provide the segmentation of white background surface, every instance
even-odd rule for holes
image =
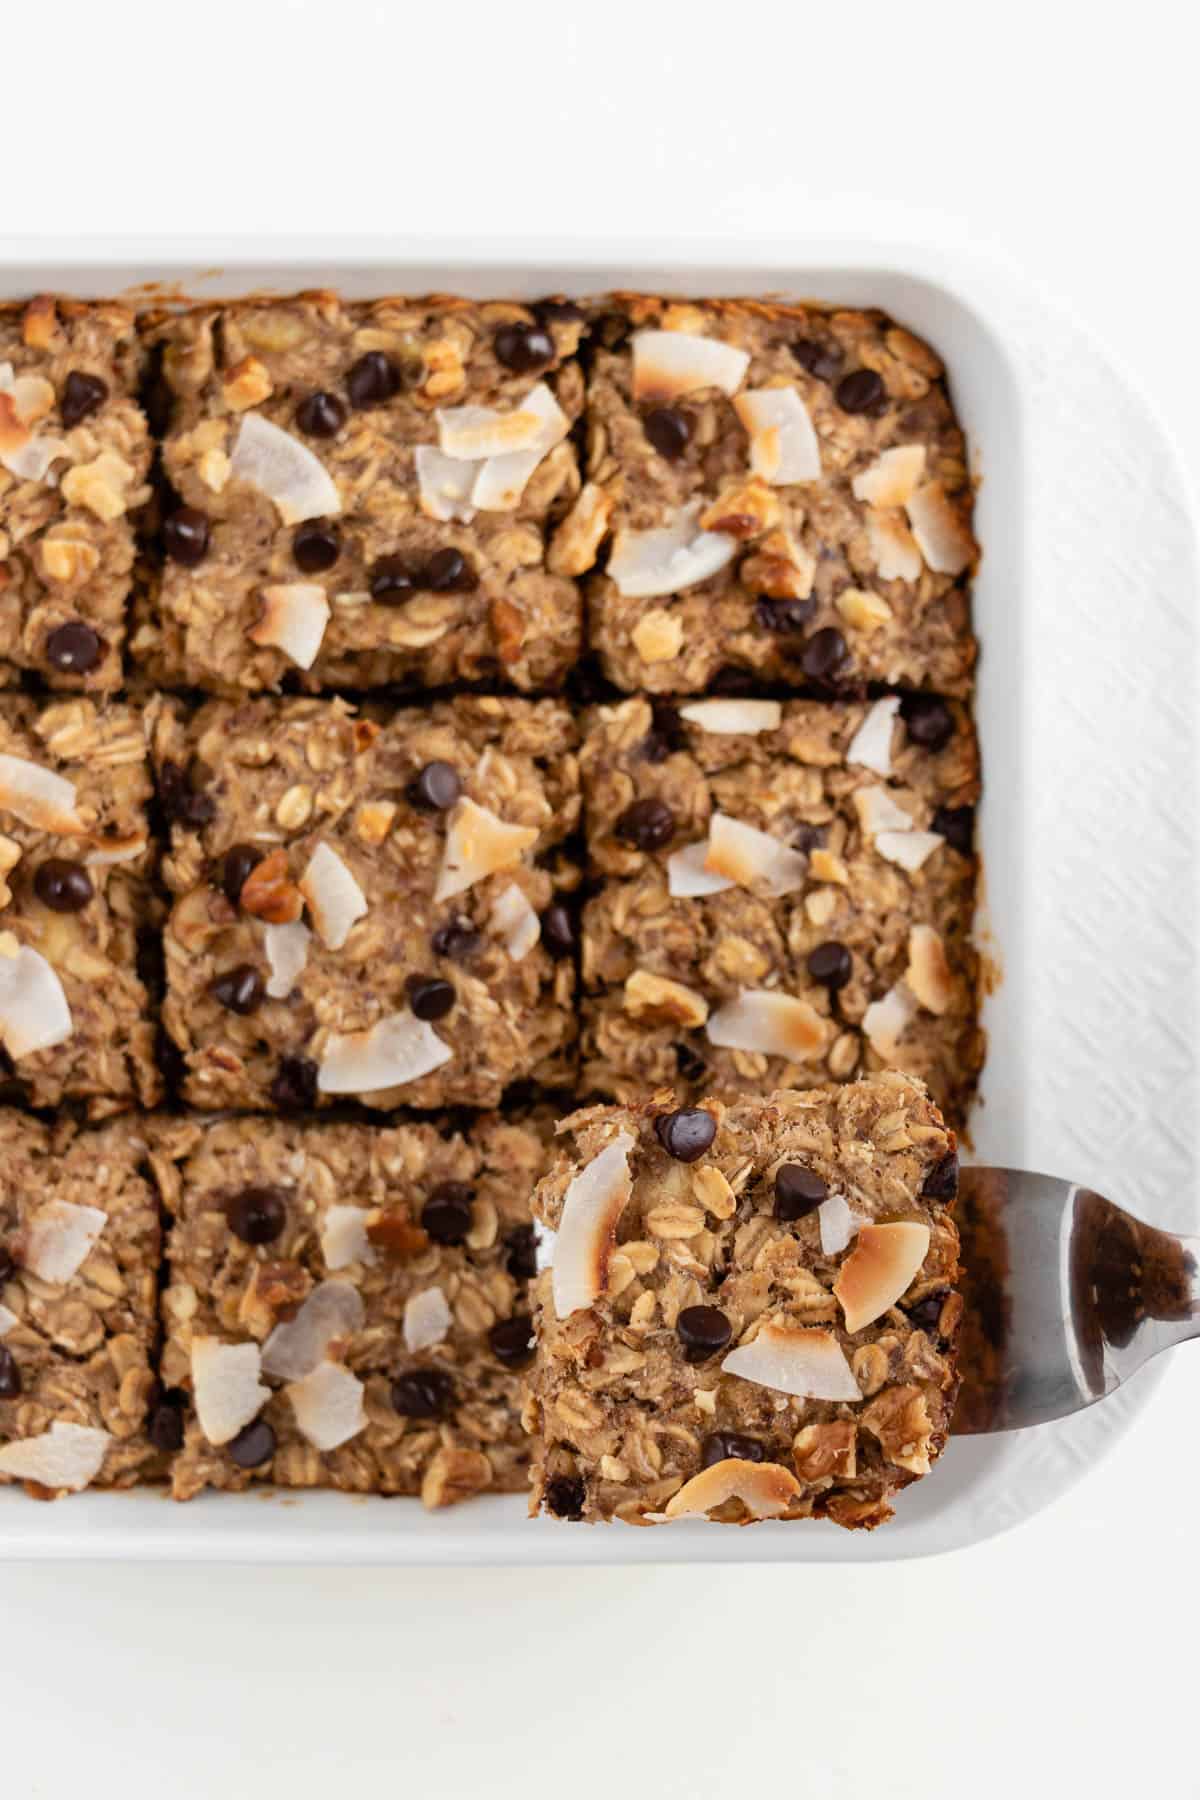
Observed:
[[[739,6],[539,3],[408,7],[242,0],[145,5],[64,0],[5,16],[5,229],[17,233],[372,231],[521,234],[860,233],[990,248],[1066,299],[1141,380],[1200,478],[1195,54],[1180,6],[967,5]],[[1200,1476],[1200,1359],[1182,1353],[1131,1436],[1067,1498],[1013,1535],[941,1560],[886,1568],[522,1573],[8,1568],[0,1573],[0,1732],[4,1791],[29,1795],[327,1795],[335,1782],[367,1795],[376,1781],[428,1795],[689,1796],[787,1788],[810,1800],[878,1793],[929,1800],[965,1789],[977,1800],[1075,1787],[1103,1800],[1137,1791],[1195,1794],[1192,1517]]]

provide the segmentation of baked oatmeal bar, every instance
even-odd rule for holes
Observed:
[[[526,1487],[529,1447],[520,1425],[522,1372],[532,1355],[527,1283],[534,1267],[529,1195],[546,1156],[539,1132],[486,1115],[461,1134],[445,1124],[410,1123],[392,1127],[237,1119],[179,1121],[166,1128],[155,1148],[154,1165],[169,1214],[169,1281],[164,1293],[163,1404],[174,1407],[181,1448],[172,1465],[173,1493],[181,1501],[208,1487],[235,1489],[261,1479],[285,1486],[421,1495],[427,1506],[442,1507],[486,1489],[510,1491]]]
[[[657,1086],[750,1094],[897,1065],[924,1079],[956,1124],[963,1116],[982,1054],[976,1019],[977,956],[970,939],[975,877],[971,812],[978,793],[977,745],[968,715],[959,702],[914,694],[861,704],[730,699],[671,704],[636,698],[592,711],[581,754],[590,870],[603,884],[583,912],[584,1088],[629,1101]]]
[[[582,317],[573,306],[388,299],[355,306],[324,292],[286,300],[237,302],[150,321],[147,341],[160,366],[166,432],[163,463],[175,495],[161,530],[165,558],[156,617],[139,629],[134,648],[153,678],[223,692],[276,688],[285,678],[305,688],[498,681],[526,690],[556,688],[579,653],[580,599],[553,539],[557,523],[578,493],[579,477],[570,427],[582,409],[582,374],[574,358]]]
[[[978,553],[971,532],[972,497],[963,442],[935,352],[878,312],[831,311],[740,301],[681,303],[634,296],[597,320],[587,399],[587,482],[562,532],[578,545],[569,570],[598,569],[589,589],[590,638],[608,677],[625,691],[700,692],[733,670],[773,683],[846,690],[872,681],[966,694],[974,660],[966,582]],[[607,563],[596,555],[608,538]]]
[[[574,928],[562,898],[578,877],[564,844],[576,826],[579,808],[575,725],[556,702],[470,696],[374,719],[335,699],[211,701],[190,717],[175,702],[156,703],[154,749],[161,799],[171,822],[172,847],[163,868],[174,902],[166,927],[166,1029],[185,1059],[184,1096],[194,1106],[295,1110],[354,1096],[373,1106],[496,1105],[507,1084],[529,1078],[557,1086],[568,1077],[574,1036]]]
[[[132,706],[75,696],[43,705],[26,696],[0,694],[0,1062],[6,1099],[41,1108],[77,1101],[95,1118],[136,1104],[152,1106],[160,1092],[150,1000],[141,967],[154,946],[161,910],[153,888],[154,851],[146,812],[152,790],[142,713]]]
[[[21,671],[33,671],[52,687],[110,691],[121,684],[126,608],[135,548],[132,514],[148,500],[151,451],[147,423],[137,401],[140,355],[132,310],[110,303],[83,303],[41,296],[23,305],[0,306],[0,680],[13,681]]]
[[[533,1507],[560,1518],[655,1523],[700,1513],[728,1523],[825,1515],[844,1527],[872,1528],[891,1516],[890,1495],[928,1471],[945,1444],[955,1396],[957,1233],[949,1212],[957,1177],[955,1140],[919,1083],[890,1071],[854,1084],[680,1110],[666,1091],[630,1108],[592,1108],[564,1123],[570,1146],[534,1191],[534,1216],[554,1234],[551,1266],[534,1284],[538,1346],[526,1419],[535,1437]]]
[[[36,1497],[46,1498],[92,1485],[125,1487],[162,1473],[162,1457],[154,1442],[156,1387],[152,1364],[155,1343],[160,1232],[156,1194],[144,1172],[146,1150],[141,1121],[125,1118],[83,1130],[65,1121],[55,1128],[7,1109],[0,1109],[0,1483],[24,1482]]]

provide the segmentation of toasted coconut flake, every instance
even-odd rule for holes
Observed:
[[[892,742],[895,722],[901,703],[899,697],[894,696],[877,700],[867,714],[846,751],[846,762],[866,767],[885,777],[890,775],[892,767]]]
[[[16,479],[40,483],[45,481],[54,461],[69,454],[68,446],[61,440],[50,436],[32,437],[18,449],[0,452],[0,461]]]
[[[855,790],[852,797],[864,837],[870,841],[875,839],[880,832],[888,831],[902,833],[910,831],[913,826],[912,816],[896,803],[886,788],[873,785]]]
[[[0,393],[9,397],[11,404],[2,409],[3,416],[15,420],[18,425],[27,427],[48,414],[54,406],[55,392],[53,385],[44,377],[33,374],[15,376],[11,363],[0,363]],[[7,447],[6,432],[0,429],[0,448]]]
[[[835,605],[840,617],[853,629],[872,633],[890,621],[893,616],[891,608],[883,598],[870,590],[850,588],[842,591],[835,600]]]
[[[734,558],[739,541],[729,533],[704,531],[697,522],[702,503],[696,501],[680,508],[673,519],[664,527],[641,530],[621,529],[615,533],[607,573],[624,597],[645,598],[674,594],[711,577]]]
[[[308,948],[311,936],[309,928],[301,920],[282,924],[265,924],[263,937],[264,947],[270,972],[265,991],[269,998],[286,999],[292,993],[307,964]]]
[[[945,840],[938,834],[926,831],[911,830],[904,832],[883,831],[876,835],[875,848],[878,854],[909,872],[917,872],[928,858]]]
[[[860,1221],[850,1207],[844,1196],[834,1194],[827,1197],[818,1208],[818,1222],[821,1250],[825,1256],[839,1255],[848,1245],[857,1231]]]
[[[915,539],[899,513],[891,511],[870,511],[865,518],[870,552],[881,580],[899,579],[913,583],[919,579],[923,567],[921,554]]]
[[[19,1322],[18,1316],[5,1306],[0,1303],[0,1339],[4,1338]]]
[[[541,925],[538,915],[521,889],[515,884],[511,884],[498,897],[492,908],[489,921],[491,928],[503,939],[508,956],[519,963],[534,947],[540,939]]]
[[[668,1502],[663,1517],[668,1520],[691,1514],[707,1513],[735,1498],[740,1500],[754,1520],[780,1516],[802,1490],[794,1476],[780,1464],[727,1458],[710,1465],[688,1481]]]
[[[365,1311],[358,1289],[347,1280],[326,1280],[311,1290],[293,1319],[276,1326],[266,1341],[262,1354],[262,1369],[265,1374],[287,1381],[300,1381],[323,1361],[331,1344],[351,1337],[363,1326]]]
[[[823,1051],[827,1036],[827,1023],[809,1003],[789,994],[760,989],[742,991],[737,1000],[721,1007],[708,1018],[706,1030],[710,1042],[720,1047],[780,1056],[792,1061],[808,1061]]]
[[[49,1283],[61,1284],[69,1282],[86,1260],[108,1223],[108,1215],[98,1208],[52,1199],[35,1213],[28,1227],[23,1258],[24,1267],[38,1278]]]
[[[635,403],[668,404],[681,396],[714,387],[731,396],[743,381],[750,360],[749,353],[715,339],[689,333],[651,329],[636,332],[631,339],[633,356],[632,393]]]
[[[459,521],[467,524],[475,517],[475,508],[470,503],[471,490],[479,473],[479,461],[450,457],[434,445],[421,445],[416,448],[414,458],[421,510],[429,517],[442,522]]]
[[[706,867],[710,841],[704,838],[668,856],[668,889],[671,896],[679,898],[703,897],[728,890],[735,883],[727,877],[713,873]]]
[[[636,1143],[632,1134],[622,1131],[573,1177],[566,1191],[559,1227],[554,1242],[552,1285],[554,1309],[560,1319],[587,1307],[606,1292],[609,1268],[618,1222],[633,1190],[628,1158]]]
[[[734,407],[750,438],[750,467],[753,473],[774,485],[788,485],[819,480],[821,473],[820,446],[809,412],[800,396],[793,388],[778,387],[750,390],[734,399]]]
[[[318,1074],[318,1090],[327,1093],[363,1094],[405,1085],[437,1069],[452,1058],[453,1052],[426,1021],[416,1019],[410,1010],[386,1015],[366,1030],[345,1034],[330,1034]]]
[[[105,839],[85,854],[84,861],[86,865],[96,867],[117,865],[136,860],[145,852],[149,840],[144,832],[139,831],[119,839]]]
[[[210,1443],[217,1447],[230,1441],[255,1418],[270,1396],[270,1390],[261,1383],[262,1361],[259,1346],[254,1342],[226,1343],[210,1335],[193,1338],[191,1353],[191,1369],[193,1396],[201,1429]]]
[[[305,899],[316,930],[326,947],[335,950],[343,947],[355,923],[368,914],[368,904],[359,884],[341,857],[327,843],[321,842],[315,847],[298,885]]]
[[[963,515],[938,482],[932,481],[919,488],[907,502],[906,509],[914,537],[927,565],[936,572],[956,577],[968,568],[976,555],[977,547]]]
[[[0,1042],[14,1061],[41,1050],[52,1048],[66,1041],[72,1035],[73,1023],[67,999],[57,972],[40,953],[27,946],[20,946],[15,953],[0,957]]]
[[[528,448],[515,449],[503,454],[489,455],[481,464],[471,490],[471,502],[479,509],[489,511],[512,511],[519,505],[529,479],[542,460],[569,431],[569,422],[545,384],[537,384],[522,404],[523,409],[541,420],[542,431]]]
[[[316,455],[296,437],[252,411],[242,417],[231,461],[231,476],[256,488],[272,501],[285,524],[295,524],[311,518],[339,515],[342,501],[334,480]]]
[[[708,1016],[708,1003],[704,996],[692,988],[643,969],[636,969],[626,979],[623,990],[623,1007],[626,1012],[648,1023],[678,1025],[693,1029],[703,1026]]]
[[[887,1063],[896,1063],[900,1054],[900,1041],[916,1013],[916,1003],[904,983],[898,983],[879,1000],[872,1002],[865,1010],[862,1021],[862,1029],[873,1049]]]
[[[767,833],[718,811],[712,816],[705,865],[707,871],[744,887],[758,889],[776,898],[798,891],[807,880],[808,858]]]
[[[924,445],[904,445],[883,451],[868,468],[855,477],[851,488],[856,498],[876,508],[902,508],[912,495],[924,472],[926,460],[926,450]]]
[[[0,1474],[19,1480],[31,1481],[48,1490],[76,1492],[86,1488],[101,1470],[111,1439],[106,1431],[56,1420],[45,1433],[38,1436],[15,1440],[0,1448]]]
[[[49,436],[34,437],[29,427],[51,410],[55,399],[53,387],[45,378],[33,375],[14,376],[11,362],[0,365],[0,461],[17,479],[39,482],[44,480],[53,461],[70,453],[66,442]]]
[[[411,1354],[434,1346],[444,1341],[453,1324],[453,1315],[441,1288],[434,1286],[412,1295],[405,1305],[403,1320],[403,1335],[406,1348]]]
[[[493,812],[465,796],[456,803],[447,827],[443,857],[434,896],[438,903],[462,893],[487,876],[515,865],[536,842],[538,835],[536,828],[506,823]]]
[[[89,828],[76,811],[77,794],[74,783],[54,772],[26,759],[0,752],[0,810],[8,811],[30,827],[57,835],[76,836],[85,834]]]
[[[840,1270],[832,1291],[843,1308],[846,1331],[853,1334],[878,1319],[903,1295],[919,1271],[929,1250],[930,1228],[919,1220],[862,1225],[855,1247]]]
[[[280,648],[299,668],[310,668],[318,654],[331,613],[328,600],[323,589],[318,584],[290,583],[264,587],[261,591],[261,613],[257,622],[246,634],[256,646]]]
[[[364,1385],[354,1374],[339,1364],[327,1362],[320,1365],[304,1378],[289,1385],[285,1390],[301,1435],[320,1452],[328,1452],[349,1441],[364,1429],[367,1422],[364,1404]]]
[[[320,1228],[320,1239],[326,1267],[331,1273],[355,1263],[375,1264],[378,1255],[369,1240],[367,1226],[372,1215],[370,1209],[358,1206],[340,1204],[329,1207],[323,1215]]]
[[[781,702],[771,700],[733,699],[715,699],[692,702],[679,708],[680,716],[709,733],[727,735],[753,735],[779,728],[782,718]]]
[[[910,929],[908,946],[909,960],[905,979],[910,990],[920,1005],[936,1015],[943,1015],[952,1003],[954,982],[942,939],[934,928],[926,924],[917,924]]]
[[[535,385],[514,410],[506,411],[472,404],[436,412],[440,449],[448,457],[462,461],[481,461],[520,452],[537,450],[544,454],[567,433],[570,425],[547,385],[543,382]]]
[[[751,1342],[737,1346],[721,1363],[722,1373],[735,1375],[759,1385],[796,1396],[831,1401],[857,1401],[862,1395],[835,1332],[817,1327],[796,1327],[770,1323],[763,1325]]]

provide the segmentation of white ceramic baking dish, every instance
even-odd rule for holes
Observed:
[[[1110,362],[1073,326],[1003,270],[915,247],[831,244],[479,245],[327,240],[317,243],[8,244],[0,292],[217,296],[327,284],[355,296],[432,290],[482,296],[596,293],[614,287],[682,293],[772,295],[878,305],[934,343],[945,358],[980,480],[978,530],[985,552],[974,604],[982,652],[977,706],[986,780],[981,819],[987,898],[979,929],[1000,976],[984,1010],[990,1050],[972,1130],[976,1159],[1073,1175],[1172,1229],[1193,1229],[1200,1152],[1196,961],[1192,951],[1197,879],[1196,660],[1200,565],[1186,487],[1160,428]],[[498,1496],[432,1515],[413,1502],[253,1491],[175,1506],[156,1490],[82,1495],[49,1507],[0,1491],[0,1554],[12,1557],[361,1562],[867,1561],[928,1554],[977,1541],[1037,1511],[1087,1470],[1145,1402],[1152,1374],[1076,1420],[1019,1436],[953,1441],[935,1473],[900,1499],[896,1521],[877,1534],[849,1534],[821,1522],[733,1531],[699,1522],[642,1531],[526,1521],[522,1498]]]

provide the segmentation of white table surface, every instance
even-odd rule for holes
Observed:
[[[210,0],[204,5],[59,2],[5,11],[5,230],[20,233],[355,231],[610,234],[849,232],[990,247],[1063,296],[1139,377],[1200,475],[1195,178],[1198,156],[1195,54],[1178,0],[1121,9],[1014,0],[1002,8],[896,0],[818,7],[687,3],[372,5],[363,0]],[[886,1793],[893,1800],[1049,1794],[1065,1780],[1095,1796],[1196,1791],[1190,1644],[1200,1359],[1182,1353],[1132,1435],[1068,1497],[1013,1535],[934,1562],[859,1569],[444,1573],[9,1567],[0,1572],[0,1762],[4,1792],[32,1797],[326,1795],[336,1780],[369,1795],[373,1778],[425,1795],[690,1796],[791,1789],[808,1800]]]

